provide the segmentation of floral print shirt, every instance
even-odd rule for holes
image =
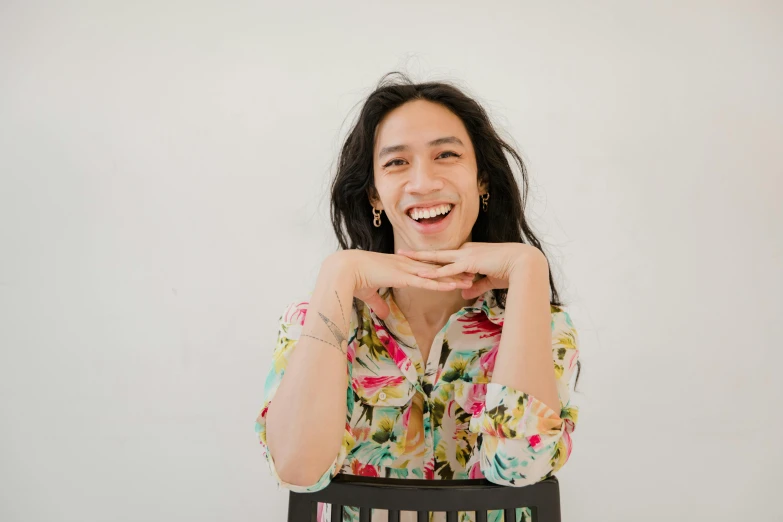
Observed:
[[[289,356],[295,348],[307,313],[308,302],[291,303],[282,315],[271,369],[265,382],[263,407],[256,423],[256,431],[271,472],[281,486],[297,492],[322,490],[337,473],[378,477],[429,479],[456,479],[485,478],[494,483],[509,486],[525,486],[549,477],[564,465],[571,452],[571,438],[579,410],[570,401],[570,382],[578,359],[577,334],[568,312],[551,305],[552,360],[560,399],[560,412],[554,411],[538,399],[519,390],[491,381],[505,314],[490,291],[452,315],[434,339],[427,362],[422,359],[409,325],[388,291],[381,293],[392,311],[382,323],[364,303],[359,302],[359,313],[353,312],[348,350],[347,414],[342,447],[331,466],[314,485],[304,487],[288,484],[279,479],[266,444],[266,413],[284,374]],[[358,522],[358,510],[346,507],[345,522]],[[319,522],[330,520],[328,505],[319,506]],[[473,512],[458,513],[460,522],[474,522]],[[488,520],[502,520],[502,511],[490,511]],[[529,510],[518,509],[518,520],[529,520]],[[433,522],[446,513],[436,513]]]

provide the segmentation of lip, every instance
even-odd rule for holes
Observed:
[[[452,204],[452,209],[446,217],[439,222],[430,224],[417,222],[407,214],[407,209],[406,212],[406,216],[411,221],[412,225],[419,233],[427,235],[439,233],[447,228],[454,213],[456,205]],[[445,203],[437,203],[431,206],[436,206],[442,204],[446,204]],[[408,207],[411,208],[430,208],[428,207]]]

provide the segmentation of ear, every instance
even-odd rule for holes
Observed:
[[[382,211],[383,209],[383,205],[374,186],[371,186],[368,190],[368,197],[370,204],[374,209]]]
[[[479,195],[483,195],[487,193],[489,189],[489,187],[488,176],[484,175],[479,175],[478,184]]]

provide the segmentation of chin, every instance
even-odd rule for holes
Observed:
[[[443,239],[421,240],[417,241],[415,250],[455,250],[460,248],[466,241],[462,241],[453,239],[447,239]]]

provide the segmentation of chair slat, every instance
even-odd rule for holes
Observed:
[[[332,504],[331,518],[331,522],[343,522],[343,506],[338,504]]]
[[[306,494],[298,493],[291,493],[289,497],[288,522],[317,522],[317,513],[318,503],[316,502],[310,501]]]
[[[358,507],[361,522],[371,522],[372,510],[388,512],[390,522],[398,522],[402,511],[417,512],[417,522],[429,522],[429,513],[444,512],[449,522],[458,520],[460,512],[476,513],[476,522],[486,522],[489,518],[489,512],[496,513],[501,510],[505,522],[516,522],[517,512],[523,507],[528,507],[531,511],[533,522],[561,522],[559,485],[556,477],[550,477],[538,483],[522,487],[507,487],[492,483],[486,479],[440,480],[399,479],[337,475],[327,487],[319,491],[304,493],[290,493],[289,515],[288,522],[315,522],[318,503],[332,504],[334,514],[330,522],[342,522],[339,511],[341,506],[344,518],[347,505]]]

